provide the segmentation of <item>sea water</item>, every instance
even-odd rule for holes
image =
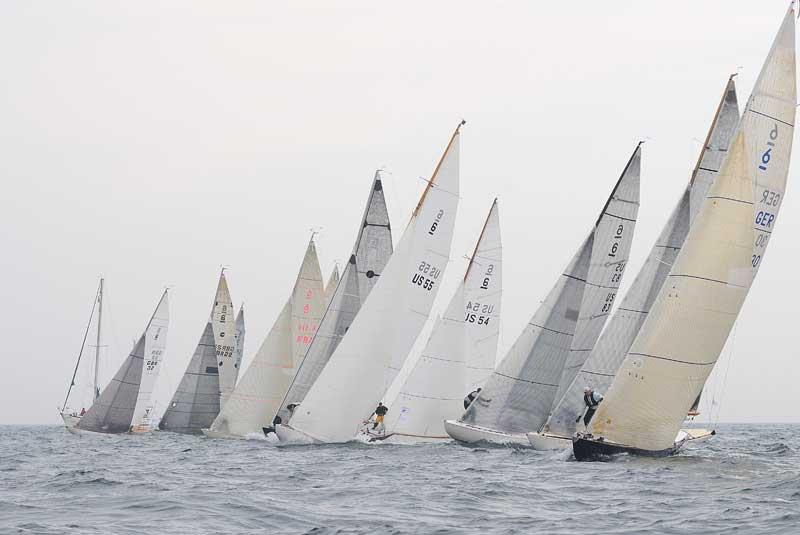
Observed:
[[[412,446],[383,443],[280,447],[261,440],[224,440],[159,432],[143,436],[73,435],[56,426],[0,426],[0,533],[84,534],[355,533],[563,533],[571,535],[597,533],[732,533],[800,533],[800,425],[721,425],[715,438],[671,458],[651,459],[622,455],[609,462],[578,463],[568,453],[442,443]]]

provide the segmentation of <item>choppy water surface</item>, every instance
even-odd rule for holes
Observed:
[[[800,533],[800,426],[762,426],[726,425],[714,440],[669,459],[648,459],[623,456],[607,463],[576,463],[565,454],[447,444],[408,446],[386,444],[276,447],[262,441],[228,441],[161,433],[144,436],[74,436],[57,426],[0,426],[0,533],[194,533],[570,533],[634,533],[644,531],[671,533],[728,533],[732,528],[755,533]]]

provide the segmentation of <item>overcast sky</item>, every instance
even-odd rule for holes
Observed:
[[[448,277],[459,278],[493,198],[499,196],[504,250],[504,288],[501,354],[510,346],[587,233],[637,141],[643,138],[642,197],[632,256],[622,289],[628,287],[687,181],[728,76],[736,70],[742,108],[788,4],[785,0],[554,2],[316,2],[130,2],[103,0],[76,3],[5,1],[0,7],[0,180],[0,273],[2,277],[0,423],[56,423],[100,275],[106,276],[108,319],[104,376],[107,381],[144,327],[164,286],[171,286],[171,322],[160,402],[167,403],[197,343],[210,310],[220,266],[224,264],[235,303],[246,302],[248,363],[288,297],[312,227],[321,227],[318,244],[324,275],[350,252],[374,170],[384,166],[387,198],[396,242],[458,119],[467,119],[461,138],[461,203]],[[722,421],[797,421],[797,266],[800,223],[793,165],[788,194],[770,248],[719,367],[728,380],[714,379]],[[450,299],[448,288],[439,293],[440,304]]]

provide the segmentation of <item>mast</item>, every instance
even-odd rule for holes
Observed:
[[[104,280],[102,277],[100,280],[98,295],[98,318],[96,339],[95,352],[94,374],[93,389],[93,396],[96,400],[100,395],[98,382],[99,374],[100,357],[101,337],[102,321],[103,299],[103,294]]]

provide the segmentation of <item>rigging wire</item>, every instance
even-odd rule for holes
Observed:
[[[91,325],[95,310],[99,301],[100,289],[100,284],[98,287],[96,294],[87,324],[81,345],[78,357],[66,396],[61,410],[64,411],[66,408],[67,402],[72,389],[75,384],[75,380],[79,367],[81,359],[85,346],[85,345]]]

